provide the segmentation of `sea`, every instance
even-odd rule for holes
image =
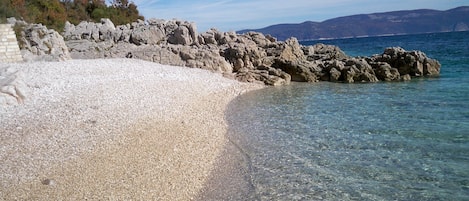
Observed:
[[[247,200],[388,200],[411,201],[425,200],[458,201],[469,200],[469,32],[454,32],[411,35],[389,36],[312,41],[302,41],[303,46],[318,43],[337,45],[347,54],[353,56],[369,56],[382,53],[386,47],[402,47],[407,50],[420,50],[441,63],[441,76],[429,78],[418,78],[403,82],[356,83],[352,84],[324,82],[312,83],[294,83],[288,86],[270,87],[241,95],[229,105],[226,118],[229,125],[229,138],[241,150],[249,190],[241,198]]]

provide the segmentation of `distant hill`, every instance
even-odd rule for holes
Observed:
[[[363,14],[341,17],[328,20],[321,22],[316,22],[308,21],[298,24],[278,24],[259,29],[243,30],[237,32],[244,33],[250,31],[254,31],[272,35],[279,40],[284,40],[290,37],[295,37],[302,40],[329,38],[340,38],[357,37],[385,35],[404,34],[431,33],[436,32],[469,31],[469,6],[465,6],[443,11],[426,9],[367,14]]]

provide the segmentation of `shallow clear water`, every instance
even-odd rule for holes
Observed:
[[[347,53],[353,55],[371,55],[361,50],[381,52],[388,46],[402,46],[406,49],[420,49],[443,64],[441,78],[427,78],[404,82],[362,84],[320,83],[297,83],[290,86],[268,88],[243,95],[231,103],[227,118],[230,128],[230,138],[241,147],[249,161],[249,172],[253,188],[252,194],[246,197],[263,200],[469,200],[469,32],[460,33],[428,34],[419,35],[324,41],[319,42],[338,45]]]

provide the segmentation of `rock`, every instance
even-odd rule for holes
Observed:
[[[9,105],[22,104],[26,98],[25,94],[27,90],[26,84],[21,80],[21,75],[17,69],[8,66],[4,66],[0,64],[0,106],[5,105]]]
[[[174,44],[188,45],[191,44],[191,39],[188,28],[184,26],[180,26],[175,30],[173,34],[168,40],[169,43]]]
[[[426,57],[424,60],[423,65],[423,72],[425,76],[438,76],[440,75],[440,71],[441,65],[437,60]]]
[[[234,72],[236,72],[242,68],[254,69],[259,66],[263,66],[267,58],[268,60],[265,50],[257,46],[255,42],[245,37],[238,38],[238,42],[228,42],[227,47],[223,50],[223,57],[229,62],[233,65]]]
[[[289,38],[286,42],[279,45],[270,45],[269,42],[263,41],[263,46],[275,47],[268,53],[274,57],[272,67],[278,68],[287,73],[291,75],[291,80],[299,82],[318,82],[322,74],[322,67],[318,65],[322,62],[313,62],[306,60],[306,56],[303,50],[305,48],[300,45],[296,38]]]
[[[396,81],[400,80],[400,74],[398,70],[399,69],[393,68],[387,63],[383,62],[373,62],[372,64],[371,62],[372,68],[373,68],[377,78],[380,80],[389,81]]]
[[[336,68],[332,68],[329,72],[330,76],[329,75],[329,80],[332,82],[339,82],[341,76],[341,72],[337,69]]]
[[[81,39],[81,36],[77,35],[72,35],[75,34],[75,25],[71,24],[70,22],[66,21],[64,26],[64,30],[62,34],[63,38],[69,40],[74,40]]]
[[[399,80],[402,81],[407,81],[411,80],[411,76],[408,74],[402,76],[401,77]]]
[[[314,63],[308,61],[302,60],[288,61],[278,58],[277,58],[272,66],[281,70],[291,75],[291,79],[292,81],[301,82],[315,82],[319,81],[319,76],[317,75],[322,69],[320,68]]]
[[[117,45],[112,41],[108,41],[96,42],[88,40],[71,40],[66,42],[66,44],[68,47],[70,51],[70,56],[75,59],[91,59],[104,58],[108,57],[112,53],[111,49],[115,48]]]
[[[131,42],[130,40],[132,33],[132,29],[131,31],[130,26],[128,23],[127,25],[123,25],[117,26],[115,31],[114,31],[112,35],[115,43],[121,42],[125,43],[129,43]]]
[[[180,23],[182,22],[177,22],[175,23],[180,24],[176,29],[170,32],[170,35],[168,39],[168,42],[172,44],[189,45],[193,43],[197,43],[198,37],[195,24],[186,22]]]
[[[62,36],[57,32],[42,25],[38,24],[29,24],[25,25],[22,25],[23,29],[21,32],[21,37],[17,40],[19,40],[20,47],[23,57],[25,61],[62,61],[66,60],[71,59],[70,54]]]
[[[155,27],[139,26],[141,27],[134,28],[130,33],[129,42],[133,43],[137,45],[142,45],[146,44],[151,45],[157,45],[162,43],[166,40],[166,36],[162,29]]]
[[[343,81],[342,75],[342,71],[343,71],[345,67],[345,63],[343,61],[337,60],[328,60],[324,61],[324,66],[323,71],[325,75],[325,76],[322,77],[322,80],[326,81],[337,82]]]
[[[377,82],[379,81],[374,72],[373,69],[364,58],[350,58],[345,61],[345,68],[346,68],[350,69],[346,72],[351,72],[351,74],[346,74],[346,78],[344,81],[351,83],[352,82]]]
[[[341,75],[340,81],[342,81],[348,83],[354,83],[355,81],[354,79],[357,75],[359,70],[354,66],[347,66],[342,70]]]
[[[269,47],[272,43],[276,41],[276,39],[275,39],[269,35],[267,37],[261,33],[255,32],[249,32],[245,34],[250,37],[250,40],[254,41],[258,47],[265,48]],[[292,40],[296,40],[297,43],[298,42],[296,39],[292,39]],[[294,43],[294,41],[291,42]],[[292,44],[295,45],[297,45],[296,44]]]
[[[180,46],[179,53],[182,60],[186,62],[186,66],[196,68],[200,68],[218,72],[232,72],[233,70],[232,66],[226,61],[224,57],[222,57],[218,51],[213,49],[205,48],[207,49],[200,48],[196,48],[192,46]]]
[[[313,61],[316,60],[332,60],[334,59],[341,60],[349,58],[339,47],[331,45],[327,45],[319,43],[319,44],[314,45],[309,47],[306,47],[307,51],[305,53],[307,57],[307,60]]]
[[[45,179],[41,181],[41,184],[46,185],[51,185],[52,186],[56,184],[55,180],[51,179]]]
[[[214,34],[217,39],[218,44],[221,45],[227,44],[238,41],[239,40],[238,35],[234,32],[227,32],[221,33],[219,32]]]
[[[280,70],[268,67],[263,68],[265,69],[259,70],[260,69],[253,70],[245,68],[240,70],[236,75],[236,79],[242,82],[263,83],[263,84],[275,86],[286,85],[290,84],[291,79],[290,75]]]
[[[262,33],[250,32],[240,35],[233,32],[221,32],[215,29],[211,29],[201,34],[197,33],[196,25],[187,21],[151,19],[145,22],[141,20],[130,24],[115,27],[109,20],[104,19],[99,23],[83,22],[76,26],[68,23],[65,28],[64,35],[73,58],[95,58],[118,57],[136,58],[164,64],[206,69],[211,71],[220,72],[227,76],[241,81],[263,83],[269,85],[279,85],[288,84],[292,81],[307,82],[327,81],[351,83],[356,82],[367,82],[407,80],[414,76],[435,76],[439,74],[440,66],[437,61],[429,58],[423,53],[418,51],[407,52],[401,48],[387,48],[382,55],[376,55],[369,58],[353,58],[348,56],[337,46],[321,44],[310,46],[301,46],[296,38],[291,38],[283,42]]]
[[[203,33],[198,36],[199,38],[198,40],[200,44],[204,44],[209,45],[211,44],[216,45],[218,44],[216,39],[215,36],[215,32],[217,32],[216,30],[212,29],[208,31],[204,33]]]
[[[12,24],[13,25],[17,23],[17,21],[15,17],[10,17],[6,19],[7,23],[8,24]]]
[[[98,41],[100,41],[98,24],[84,21],[82,21],[76,26],[73,25],[69,23],[66,23],[63,34],[65,38],[65,40],[76,40],[85,39],[89,40]]]
[[[398,47],[392,47],[390,48],[386,48],[383,54],[373,56],[371,60],[378,62],[385,62],[389,64],[394,68],[398,69],[399,73],[402,75],[410,74],[409,75],[414,77],[429,76],[435,76],[439,75],[441,66],[439,62],[435,60],[428,58],[423,52],[417,51],[406,51],[402,48]]]
[[[295,38],[291,38],[287,40],[286,40],[284,44],[281,45],[284,47],[281,47],[281,52],[279,56],[279,59],[289,62],[290,61],[305,60],[306,58],[304,53],[297,39]]]
[[[111,20],[103,18],[100,23],[85,22],[85,20],[76,26],[68,22],[65,23],[64,30],[62,34],[65,40],[73,40],[90,39],[96,41],[96,42],[101,41],[114,40],[114,33],[116,28]]]
[[[101,19],[101,25],[99,28],[99,39],[102,41],[114,41],[114,33],[116,29],[115,25],[114,24],[110,19],[104,18],[105,19]]]

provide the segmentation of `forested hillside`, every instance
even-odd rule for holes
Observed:
[[[250,31],[254,31],[272,35],[280,40],[285,40],[290,37],[295,37],[300,40],[318,39],[325,38],[337,38],[360,37],[385,35],[430,33],[441,32],[464,31],[469,31],[469,6],[464,6],[444,11],[424,9],[387,12],[381,13],[364,14],[340,17],[320,22],[315,22],[309,21],[298,24],[278,24],[259,29],[242,30],[237,32],[242,33]]]
[[[136,5],[128,0],[113,0],[108,6],[104,0],[0,0],[0,23],[4,23],[7,17],[14,17],[18,19],[22,19],[30,23],[40,23],[60,31],[63,27],[66,21],[76,24],[80,23],[82,21],[98,21],[102,18],[108,18],[117,25],[130,23],[135,21],[138,19],[144,19],[144,17],[140,15]]]

